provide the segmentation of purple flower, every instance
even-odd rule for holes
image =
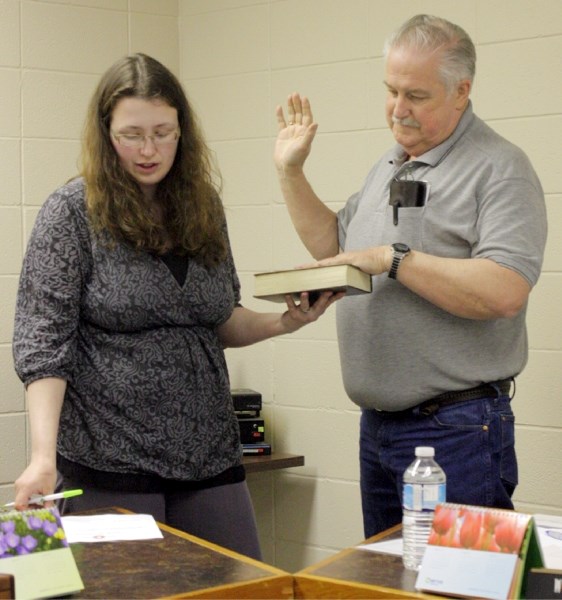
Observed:
[[[44,533],[48,536],[52,536],[56,533],[58,529],[58,525],[57,524],[50,521],[45,521],[43,524],[43,529]]]
[[[21,545],[20,547],[24,549],[28,552],[32,552],[36,547],[38,545],[38,541],[31,535],[25,535],[21,540]]]
[[[18,545],[20,541],[20,536],[14,533],[9,533],[4,536],[4,540],[5,540],[8,548],[16,548]]]
[[[13,521],[5,521],[0,524],[0,527],[4,533],[11,533],[15,531],[15,522]]]
[[[30,529],[35,530],[41,529],[42,525],[42,521],[39,517],[31,515],[27,520],[27,523]]]

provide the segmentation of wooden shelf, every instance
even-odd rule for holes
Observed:
[[[301,466],[305,465],[304,456],[284,453],[278,453],[274,452],[270,455],[260,456],[253,456],[251,455],[243,457],[243,464],[247,473],[251,473],[281,469]]]

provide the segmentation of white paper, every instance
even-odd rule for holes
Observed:
[[[403,552],[403,543],[402,538],[396,538],[398,539],[387,540],[356,546],[357,549],[365,550],[384,553],[400,556],[402,556]]]
[[[106,542],[163,538],[162,533],[152,515],[144,514],[118,515],[112,514],[91,516],[63,516],[61,520],[67,539],[69,543],[82,542]]]
[[[562,517],[558,516],[542,514],[534,514],[536,531],[538,535],[543,560],[545,568],[562,570]]]
[[[444,594],[458,595],[470,598],[484,598],[494,600],[503,600],[509,597],[509,592],[516,565],[518,558],[517,554],[476,550],[460,548],[442,547],[429,544],[425,552],[416,582],[416,589]]]

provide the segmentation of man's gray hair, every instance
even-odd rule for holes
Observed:
[[[476,54],[474,45],[469,35],[460,27],[444,19],[430,15],[421,14],[413,17],[407,21],[386,40],[384,48],[384,55],[386,59],[392,49],[404,48],[425,52],[442,52],[439,72],[443,82],[450,93],[459,81],[467,79],[472,82],[475,76]]]

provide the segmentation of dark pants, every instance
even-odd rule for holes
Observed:
[[[361,417],[360,434],[360,463],[362,504],[365,537],[369,537],[401,522],[402,477],[405,470],[414,459],[416,446],[431,446],[435,448],[435,458],[447,475],[447,501],[457,503],[513,509],[511,497],[517,484],[517,464],[514,445],[514,419],[508,396],[467,401],[443,407],[431,416],[424,416],[411,412],[406,415],[394,416],[374,410],[364,410]]]
[[[261,555],[254,512],[246,481],[188,492],[160,493],[135,493],[117,492],[85,486],[80,482],[65,477],[62,482],[65,489],[84,488],[84,494],[67,500],[61,508],[63,515],[93,509],[116,507],[124,508],[136,513],[150,514],[158,521],[221,546],[261,561]]]

